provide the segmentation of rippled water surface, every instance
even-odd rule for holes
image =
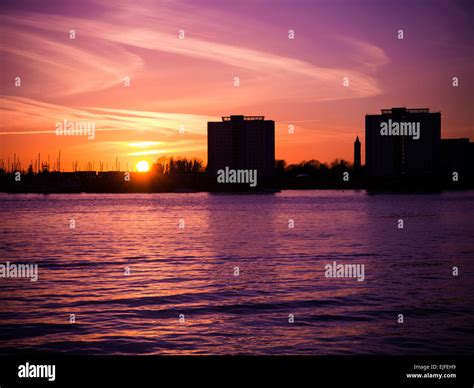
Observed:
[[[474,301],[474,191],[428,195],[369,195],[362,191],[285,191],[274,195],[151,194],[12,195],[0,194],[0,262],[39,264],[39,280],[0,278],[0,352],[5,353],[15,348],[93,354],[406,354],[473,353]],[[350,278],[325,278],[325,265],[331,262],[365,264],[365,281]],[[459,277],[452,276],[453,266],[459,267]],[[404,324],[397,323],[398,314],[404,314]],[[399,219],[405,221],[403,230],[396,227]],[[70,323],[70,314],[75,314],[76,322]],[[69,228],[72,218],[75,222],[75,229]],[[294,220],[294,228],[289,228],[289,220]],[[293,313],[294,323],[288,321]]]

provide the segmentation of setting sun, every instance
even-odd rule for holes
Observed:
[[[148,172],[150,167],[149,168],[149,163],[146,161],[142,161],[144,160],[137,162],[136,167],[137,171],[142,172]]]

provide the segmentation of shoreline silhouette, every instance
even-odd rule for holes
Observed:
[[[149,172],[119,171],[77,171],[69,172],[49,171],[46,166],[41,172],[25,171],[7,171],[0,169],[0,192],[10,193],[152,193],[228,192],[232,193],[247,192],[275,192],[283,190],[326,190],[331,189],[348,190],[352,189],[372,191],[403,192],[439,192],[445,190],[465,190],[474,189],[474,180],[472,175],[466,180],[452,181],[450,172],[445,170],[443,175],[434,178],[387,178],[376,180],[367,178],[365,166],[356,167],[348,161],[337,159],[330,163],[322,163],[317,160],[310,160],[288,165],[284,160],[276,160],[275,165],[276,176],[271,186],[250,187],[247,183],[223,184],[219,190],[215,189],[214,177],[210,176],[207,170],[199,159],[170,158],[165,161],[160,160],[153,164]]]

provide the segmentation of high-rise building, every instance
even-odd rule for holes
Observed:
[[[441,139],[441,169],[443,176],[449,180],[452,180],[453,173],[455,173],[459,176],[455,179],[461,183],[466,183],[474,178],[474,143],[470,143],[468,138],[460,138],[456,139]]]
[[[375,182],[379,178],[384,180],[392,178],[407,178],[414,182],[418,178],[434,179],[440,176],[441,144],[441,112],[431,113],[427,108],[421,109],[392,108],[383,110],[381,115],[366,115],[365,122],[366,171],[368,178]]]
[[[354,168],[355,170],[359,170],[361,166],[361,144],[359,139],[357,135],[355,142],[354,143]]]
[[[208,122],[208,175],[211,185],[218,190],[222,188],[240,190],[244,185],[218,185],[218,174],[220,170],[256,170],[257,178],[257,189],[273,186],[275,176],[275,123],[271,120],[265,120],[263,116],[253,116],[233,115],[229,117],[223,117],[221,122]]]

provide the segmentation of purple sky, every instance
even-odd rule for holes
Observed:
[[[213,1],[47,1],[3,1],[0,27],[2,56],[0,150],[3,159],[17,154],[25,167],[38,153],[56,155],[60,148],[68,170],[73,160],[113,163],[118,156],[124,165],[144,159],[151,162],[164,155],[206,158],[206,122],[230,114],[263,115],[277,122],[277,157],[292,162],[314,158],[325,162],[338,158],[352,159],[352,143],[356,134],[363,135],[365,114],[394,106],[423,107],[442,112],[442,137],[474,137],[473,116],[473,3],[469,1]],[[96,138],[55,136],[55,124],[64,120],[95,122]],[[452,87],[452,77],[459,77],[459,87]],[[76,40],[68,39],[71,28],[76,31]],[[295,39],[288,39],[289,29],[295,31]],[[17,76],[21,76],[21,87],[14,86]],[[295,134],[287,133],[290,124],[295,126]],[[404,34],[403,41],[396,37],[400,28]],[[179,39],[179,30],[185,30],[185,39]],[[124,85],[124,77],[130,77],[130,87]],[[343,77],[349,77],[349,86],[343,86]],[[240,86],[234,86],[234,77],[239,77]],[[186,132],[179,133],[180,124]]]

